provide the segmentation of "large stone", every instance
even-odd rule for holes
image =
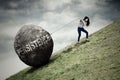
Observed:
[[[18,32],[15,38],[14,44],[14,48],[17,54],[22,61],[28,65],[36,67],[38,67],[47,63],[48,62],[53,50],[53,41],[51,35],[46,31],[39,26],[33,25],[26,25],[22,27]]]

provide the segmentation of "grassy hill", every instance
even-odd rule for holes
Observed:
[[[67,47],[63,50],[58,52],[54,55],[51,58],[50,62],[47,64],[39,68],[35,68],[29,67],[28,68],[23,70],[7,79],[8,80],[120,80],[120,20],[118,20],[97,32],[91,35],[90,34],[89,40],[90,38],[90,42],[85,42],[85,39],[82,39],[81,43],[76,43],[71,45]]]

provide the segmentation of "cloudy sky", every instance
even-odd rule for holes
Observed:
[[[85,16],[89,16],[91,21],[91,25],[87,28],[86,29],[90,32],[88,33],[92,33],[100,29],[116,20],[120,18],[120,9],[119,4],[120,6],[120,0],[0,0],[0,78],[3,79],[13,74],[26,67],[28,66],[26,65],[20,61],[15,52],[13,46],[14,38],[17,32],[23,25],[28,24],[33,24],[38,25],[45,29],[46,30],[51,33],[55,31],[64,26],[64,28],[58,31],[53,34],[52,35],[55,44],[54,47],[54,52],[59,50],[72,43],[77,41],[77,31],[76,31],[79,20],[79,19],[76,18],[81,18],[81,19]],[[69,24],[66,24],[70,22],[70,21],[74,21]],[[86,34],[82,34],[82,37],[86,36],[84,35]]]

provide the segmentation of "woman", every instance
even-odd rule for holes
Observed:
[[[80,20],[80,22],[78,28],[78,43],[80,41],[81,33],[81,31],[85,33],[86,33],[86,41],[90,41],[88,39],[88,31],[87,31],[82,27],[87,26],[89,26],[90,22],[89,17],[85,16],[83,20]]]

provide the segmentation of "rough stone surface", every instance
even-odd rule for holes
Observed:
[[[14,44],[14,48],[17,54],[22,61],[28,65],[36,67],[46,64],[48,62],[53,50],[53,43],[54,45],[52,38],[50,34],[39,26],[33,25],[26,25],[22,27],[18,32],[15,38]]]

